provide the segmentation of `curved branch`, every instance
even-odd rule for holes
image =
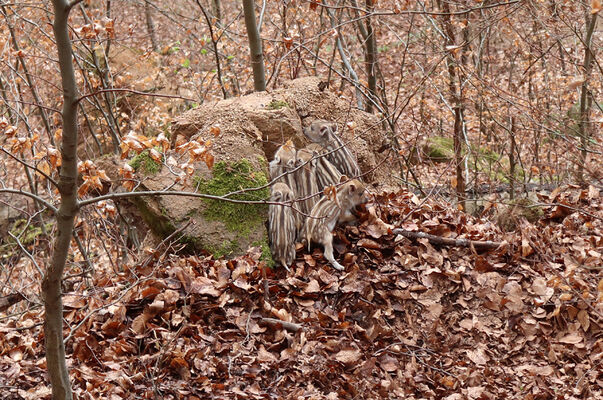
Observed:
[[[113,88],[109,89],[102,89],[92,93],[88,93],[81,96],[76,100],[77,103],[86,98],[95,96],[99,94],[107,93],[112,92],[126,92],[141,95],[153,97],[173,98],[195,102],[198,100],[177,95],[159,94],[147,92],[124,88]]]
[[[13,159],[27,168],[31,169],[42,175],[45,178],[52,184],[56,187],[58,187],[58,183],[51,177],[47,174],[36,167],[31,165],[15,156],[2,147],[0,147],[0,151],[4,152],[6,154]]]
[[[79,202],[79,208],[102,201],[107,200],[123,199],[127,198],[145,196],[180,196],[200,198],[225,201],[233,203],[252,204],[263,204],[267,205],[272,204],[282,204],[280,203],[275,203],[268,200],[242,200],[232,199],[227,197],[229,194],[222,196],[183,191],[174,191],[157,190],[153,191],[142,191],[118,193],[111,193],[89,199],[83,200]]]
[[[41,197],[30,192],[25,191],[16,189],[4,188],[0,188],[0,193],[6,193],[17,194],[25,196],[30,198],[42,204],[48,208],[54,213],[56,213],[58,209],[53,205],[49,202]]]

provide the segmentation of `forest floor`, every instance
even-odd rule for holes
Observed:
[[[556,190],[545,200],[544,215],[536,222],[519,221],[517,230],[504,233],[493,223],[469,216],[441,203],[422,202],[407,192],[376,195],[361,213],[359,225],[337,230],[336,249],[347,270],[339,272],[326,265],[319,248],[309,254],[301,247],[291,271],[265,268],[258,247],[234,260],[215,260],[209,256],[183,256],[148,250],[137,262],[120,266],[121,272],[97,273],[91,287],[75,288],[65,295],[66,346],[74,390],[78,399],[394,399],[594,399],[603,397],[603,273],[603,203],[598,188]],[[43,313],[39,307],[16,320],[0,320],[0,385],[3,399],[50,399],[43,348]],[[391,232],[394,227],[446,237],[502,242],[500,248],[483,253],[472,248],[436,246],[423,239],[414,242]]]

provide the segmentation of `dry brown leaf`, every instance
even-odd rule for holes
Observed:
[[[205,277],[196,277],[191,284],[190,293],[205,295],[210,295],[208,296],[216,297],[220,296],[222,292],[214,287],[216,282],[210,279]]]
[[[342,350],[338,352],[335,356],[336,360],[343,363],[343,364],[348,365],[355,363],[362,357],[362,353],[357,349],[351,349],[347,350]]]
[[[265,349],[264,345],[261,345],[258,351],[257,356],[257,360],[260,362],[274,362],[278,361],[277,357],[273,354]]]
[[[467,356],[471,361],[477,365],[485,365],[490,359],[486,354],[483,348],[478,348],[474,350],[467,350],[466,352]]]
[[[557,342],[561,343],[572,344],[576,344],[582,342],[583,338],[582,335],[577,332],[573,332],[557,340]]]

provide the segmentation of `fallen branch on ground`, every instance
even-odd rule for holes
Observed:
[[[393,234],[398,234],[410,239],[415,239],[426,238],[432,244],[452,246],[463,247],[472,247],[478,250],[488,250],[495,249],[501,246],[504,242],[482,241],[478,241],[466,239],[455,239],[445,238],[421,232],[413,232],[398,228],[393,230]]]
[[[261,322],[272,326],[278,327],[280,325],[281,327],[290,331],[296,332],[302,329],[302,325],[290,322],[288,322],[273,318],[263,318],[259,321]]]

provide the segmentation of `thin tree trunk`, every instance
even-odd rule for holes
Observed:
[[[449,5],[447,1],[438,0],[439,7],[443,14],[442,19],[446,39],[444,44],[445,50],[449,52],[447,59],[447,65],[449,76],[449,88],[451,101],[454,111],[454,130],[453,135],[456,171],[456,184],[457,200],[464,211],[465,209],[465,180],[463,164],[463,103],[460,84],[456,79],[461,77],[458,73],[458,66],[453,53],[456,50],[455,45],[455,38],[453,26],[451,21]]]
[[[347,70],[350,75],[350,81],[354,86],[356,90],[356,97],[357,105],[358,109],[363,110],[365,109],[363,99],[365,97],[362,90],[360,88],[360,84],[358,76],[348,58],[345,53],[343,45],[342,35],[335,18],[333,11],[328,8],[326,8],[327,13],[329,16],[332,28],[337,31],[337,35],[335,38],[336,43],[336,47],[339,53],[343,66],[342,70]],[[342,86],[341,90],[343,90],[344,80],[342,80]]]
[[[366,23],[366,31],[367,35],[366,42],[366,65],[368,86],[370,99],[367,103],[366,112],[373,112],[373,102],[375,102],[377,98],[376,77],[377,49],[376,38],[371,18],[367,16]],[[374,0],[366,0],[366,7],[368,12],[372,13],[374,6]]]
[[[159,48],[156,32],[155,25],[153,19],[151,7],[151,3],[149,0],[145,0],[145,14],[147,29],[148,35],[149,33],[153,52],[157,52]]]
[[[210,19],[205,9],[202,5],[199,0],[196,0],[196,2],[203,14],[209,29],[211,39],[216,61],[217,75],[218,81],[220,85],[223,95],[224,99],[228,98],[228,93],[226,90],[222,76],[221,66],[218,48],[217,43],[218,37],[214,35],[213,27]]]
[[[14,120],[13,114],[11,110],[11,107],[9,107],[9,103],[8,98],[6,94],[6,89],[5,87],[3,78],[1,74],[0,75],[0,91],[2,98],[4,101],[6,105],[5,109],[11,124],[14,123],[15,119]]]
[[[220,0],[212,0],[212,3],[213,13],[216,18],[218,26],[219,25],[220,25],[222,20],[221,11],[221,4]]]
[[[24,58],[21,54],[20,50],[21,50],[16,37],[13,25],[10,22],[4,4],[1,8],[9,30],[12,44],[22,68],[28,85],[32,95],[40,113],[40,116],[45,127],[46,128],[50,143],[55,147],[54,138],[47,116],[45,109],[37,91],[30,73]]]
[[[54,14],[53,29],[57,47],[63,92],[63,107],[62,111],[63,133],[61,150],[62,162],[58,187],[61,199],[57,215],[57,235],[55,239],[52,257],[42,282],[42,293],[45,309],[45,339],[47,367],[52,388],[52,396],[54,400],[72,400],[72,393],[65,356],[65,348],[63,338],[63,309],[61,287],[63,273],[70,247],[75,217],[78,211],[77,190],[77,151],[78,129],[77,122],[78,92],[72,60],[72,47],[68,30],[68,18],[72,5],[65,0],[53,0]]]
[[[254,91],[265,91],[266,87],[263,56],[261,38],[257,26],[255,14],[255,5],[254,0],[243,0],[244,18],[249,41],[250,53],[254,82]]]
[[[516,162],[515,158],[516,150],[516,146],[515,135],[516,131],[515,124],[515,120],[514,116],[510,116],[510,126],[509,130],[510,138],[509,164],[509,183],[510,191],[509,195],[511,200],[513,200],[515,195],[515,172]]]
[[[592,62],[594,55],[591,46],[592,37],[596,23],[598,14],[594,14],[589,18],[588,10],[585,19],[587,30],[584,41],[585,51],[583,66],[584,72],[584,79],[581,87],[580,108],[580,118],[578,124],[579,134],[581,143],[580,162],[578,168],[578,181],[585,184],[584,171],[587,159],[587,149],[590,136],[590,102],[588,86],[592,69]]]

